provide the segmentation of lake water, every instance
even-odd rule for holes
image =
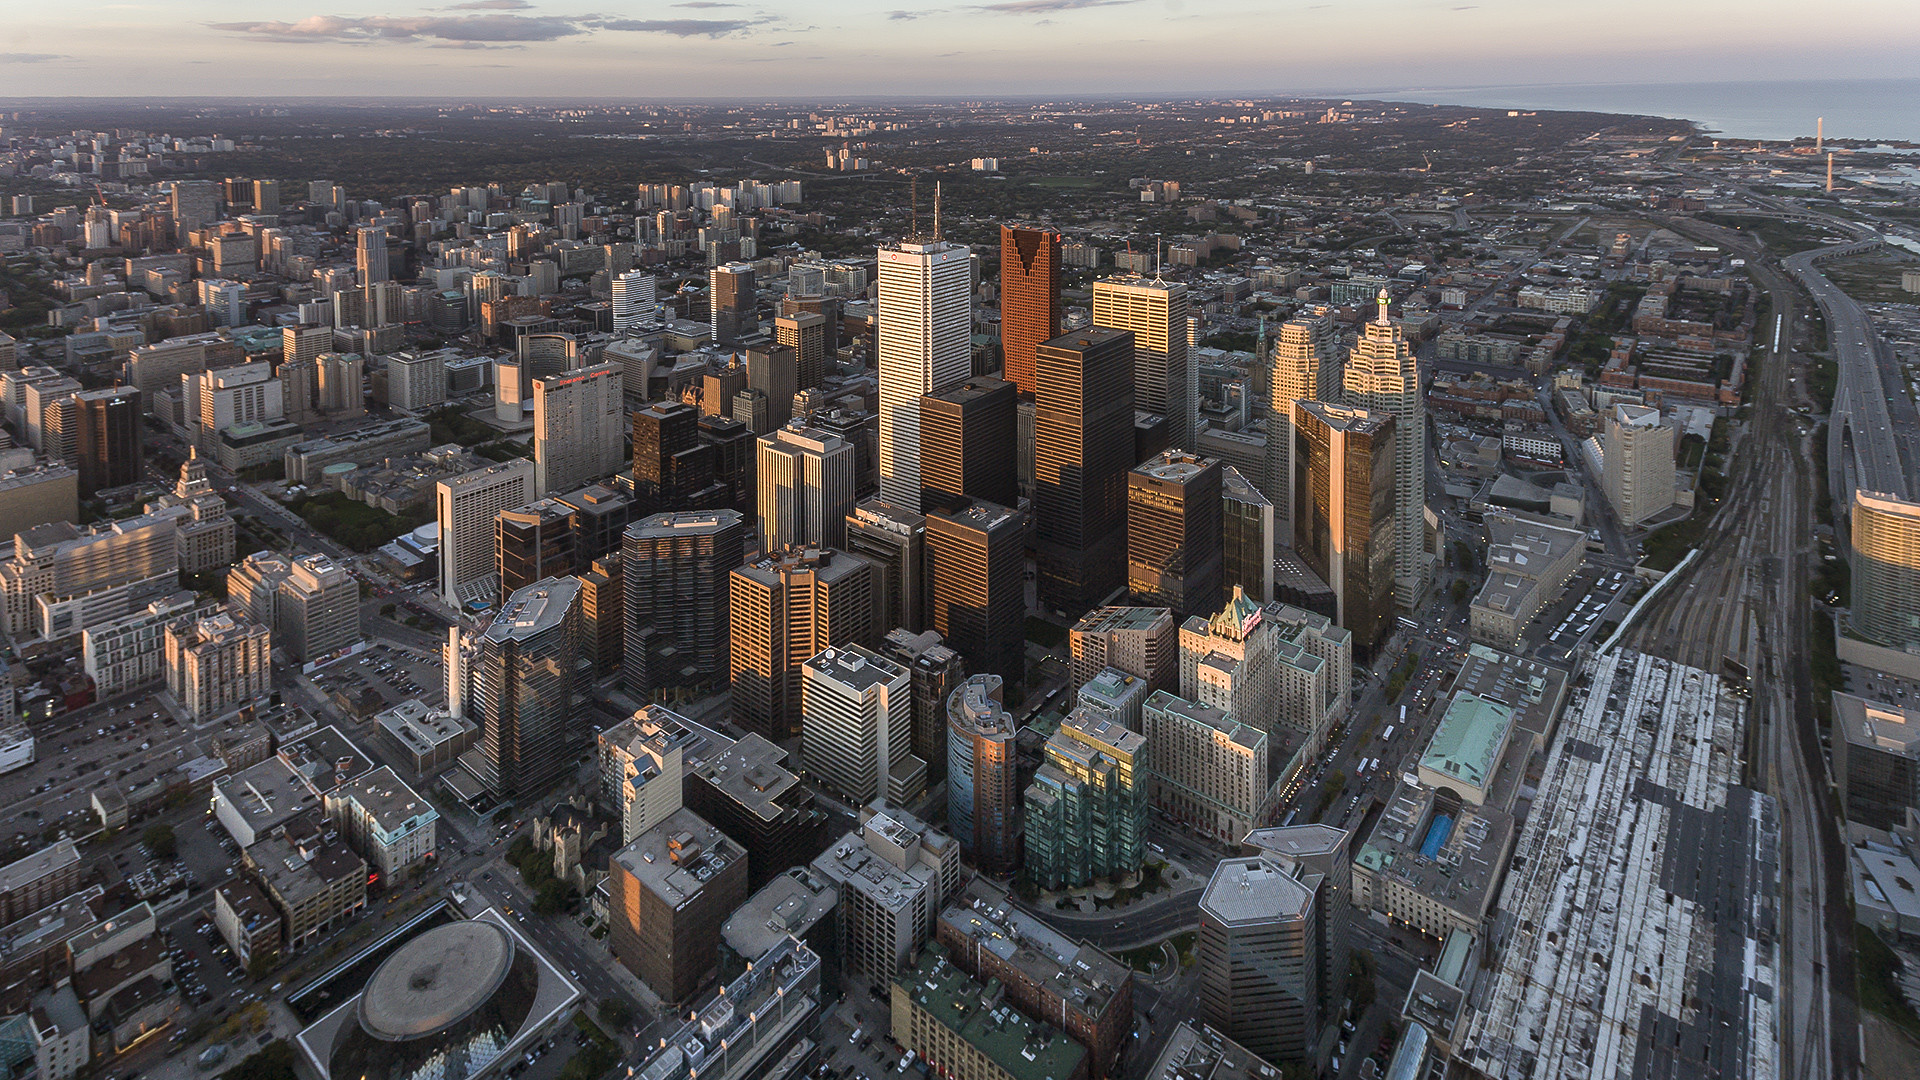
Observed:
[[[1732,139],[1783,140],[1814,135],[1816,117],[1825,116],[1825,134],[1831,138],[1920,141],[1920,79],[1872,80],[1666,84],[1550,84],[1444,88],[1398,88],[1354,92],[1354,97],[1501,108],[1572,110],[1651,115],[1692,121]]]

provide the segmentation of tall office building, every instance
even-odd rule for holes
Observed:
[[[691,810],[683,808],[608,858],[609,946],[614,955],[664,1002],[689,1002],[716,965],[721,925],[749,897],[748,853],[728,836]],[[725,1076],[721,1069],[704,1075]]]
[[[1134,339],[1129,330],[1089,329],[1044,342],[1038,347],[1035,434],[1035,540],[1038,550],[1038,592],[1040,604],[1074,616],[1097,604],[1125,584],[1127,473],[1132,466]]]
[[[1277,526],[1275,505],[1237,469],[1223,464],[1221,472],[1222,516],[1222,582],[1225,589],[1239,588],[1263,602],[1274,600],[1275,580],[1275,548],[1282,534]]]
[[[1897,649],[1910,650],[1920,645],[1920,505],[1885,494],[1856,490],[1850,513],[1852,628],[1866,638]]]
[[[922,505],[929,508],[955,505],[969,499],[979,499],[1005,506],[1017,506],[1017,400],[1015,383],[981,376],[920,399],[920,427]]]
[[[1334,590],[1338,621],[1366,651],[1385,640],[1393,621],[1396,516],[1395,445],[1398,434],[1393,416],[1359,408],[1303,402],[1297,408],[1294,550],[1307,566]]]
[[[1628,403],[1614,403],[1605,414],[1602,475],[1604,492],[1623,526],[1635,527],[1674,505],[1674,428],[1664,423],[1658,410]]]
[[[541,796],[577,765],[569,751],[569,726],[581,688],[579,625],[579,582],[568,577],[543,580],[512,594],[481,637],[471,671],[474,718],[481,727],[480,779],[497,798],[526,801]]]
[[[634,512],[636,516],[691,510],[709,509],[719,505],[724,493],[716,484],[715,451],[699,438],[699,412],[693,406],[679,402],[653,404],[634,412],[632,433],[634,489]]]
[[[730,666],[733,719],[739,726],[777,743],[801,734],[801,666],[828,647],[871,642],[871,567],[861,558],[828,548],[780,549],[731,571],[728,620],[731,629]]]
[[[948,645],[966,658],[969,670],[996,674],[1015,685],[1025,676],[1025,513],[986,502],[977,502],[959,511],[933,511],[926,516],[927,626],[940,633]]]
[[[789,546],[845,547],[848,515],[854,510],[855,478],[855,448],[832,434],[796,422],[758,439],[756,469],[757,521],[764,550],[772,552]]]
[[[172,183],[170,205],[175,231],[184,247],[186,235],[218,219],[221,193],[219,183],[212,181],[177,180]]]
[[[711,451],[710,459],[713,469],[713,486],[708,490],[716,505],[739,510],[745,513],[754,509],[756,502],[756,440],[752,428],[740,419],[736,409],[736,419],[714,415],[700,415],[697,425],[697,437],[702,447]]]
[[[657,514],[631,523],[624,534],[622,552],[622,588],[625,610],[622,680],[629,693],[642,696],[670,688],[708,688],[723,684],[729,671],[729,640],[730,572],[742,562],[746,525],[740,513],[730,510]]]
[[[316,661],[362,640],[359,582],[345,567],[324,553],[311,553],[292,559],[285,580],[280,586],[276,607],[276,640],[289,658],[297,662]]]
[[[549,495],[572,490],[617,471],[625,455],[623,389],[623,369],[618,363],[603,363],[533,380],[534,414],[534,478],[536,495]]]
[[[1293,505],[1294,402],[1305,400],[1339,403],[1342,377],[1338,352],[1339,340],[1328,311],[1323,308],[1297,316],[1282,324],[1272,346],[1269,369],[1266,472],[1258,478],[1261,491],[1277,510],[1280,537],[1291,536],[1291,509]]]
[[[1063,331],[1061,235],[1050,230],[1002,225],[1000,235],[1001,338],[1005,379],[1016,386],[1020,394],[1033,395],[1036,389],[1036,347],[1059,336]]]
[[[1222,469],[1219,461],[1171,449],[1136,467],[1128,475],[1127,541],[1129,590],[1142,605],[1168,607],[1177,618],[1211,613],[1219,607],[1222,590]]]
[[[775,339],[780,345],[794,350],[796,371],[796,391],[817,387],[824,379],[827,371],[828,335],[827,318],[819,312],[797,311],[792,314],[784,314],[775,319]]]
[[[387,231],[383,226],[367,226],[356,229],[356,263],[361,286],[367,286],[391,280],[391,273]]]
[[[947,700],[951,691],[965,676],[965,666],[959,654],[944,643],[936,631],[912,633],[901,627],[886,633],[881,650],[906,667],[912,680],[913,704],[912,748],[915,755],[927,762],[930,783],[945,778],[947,766]]]
[[[447,360],[460,354],[447,350],[421,350],[393,354],[387,358],[388,400],[391,407],[413,411],[422,411],[445,402],[447,394]]]
[[[1069,632],[1072,661],[1072,687],[1077,690],[1109,667],[1145,680],[1148,690],[1178,690],[1180,677],[1179,638],[1180,620],[1167,608],[1111,606],[1089,611]]]
[[[85,391],[73,395],[77,407],[78,431],[76,453],[80,489],[90,494],[105,489],[115,488],[136,482],[143,471],[143,405],[139,391],[131,387],[119,386],[105,389]]]
[[[764,395],[766,410],[763,424],[754,429],[757,436],[786,426],[792,417],[793,399],[799,388],[797,352],[792,346],[778,345],[749,349],[745,355],[746,381],[748,389]]]
[[[901,628],[914,635],[924,629],[925,585],[925,518],[874,497],[858,503],[846,520],[844,549],[865,559],[873,566],[874,599],[873,606],[876,633],[884,635]]]
[[[330,325],[313,324],[282,327],[282,363],[316,360],[322,354],[331,351],[332,339],[332,329]]]
[[[656,282],[653,274],[643,269],[612,275],[610,282],[613,326],[614,333],[619,334],[652,319],[656,301]]]
[[[1076,707],[1044,745],[1045,760],[1022,796],[1025,815],[1025,867],[1036,886],[1052,890],[1087,885],[1097,878],[1114,879],[1136,871],[1144,859],[1148,802],[1146,737],[1103,715]]]
[[[1175,448],[1194,449],[1197,436],[1197,396],[1193,393],[1197,368],[1190,363],[1186,331],[1188,298],[1186,284],[1136,275],[1126,275],[1095,282],[1092,300],[1093,326],[1130,331],[1134,336],[1133,375],[1135,408],[1164,416],[1169,428],[1169,444]]]
[[[911,752],[911,681],[906,667],[863,646],[856,644],[826,648],[800,665],[803,755],[808,771],[848,803],[861,806],[877,800],[904,806],[919,798],[927,783],[927,764]]]
[[[709,291],[711,339],[718,344],[730,345],[757,331],[755,273],[751,263],[731,262],[712,268],[709,272]]]
[[[920,398],[965,381],[971,374],[971,313],[972,261],[967,246],[939,241],[910,240],[878,250],[877,361],[879,385],[879,453],[880,495],[897,506],[921,510]]]
[[[977,868],[989,875],[1006,876],[1018,869],[1020,858],[1020,809],[1014,715],[1003,706],[1003,681],[998,675],[985,674],[968,677],[952,691],[946,704],[947,736],[948,825],[950,831]]]
[[[1366,324],[1347,365],[1343,393],[1346,404],[1394,417],[1395,550],[1394,563],[1395,602],[1402,611],[1412,612],[1422,605],[1432,582],[1426,542],[1426,422],[1418,362],[1401,326],[1388,318],[1388,295],[1383,287],[1379,295],[1377,319]]]
[[[318,384],[316,403],[320,410],[337,418],[351,418],[363,415],[365,411],[364,356],[357,353],[326,353],[317,358]]]
[[[591,661],[595,680],[617,672],[623,658],[625,618],[622,563],[618,553],[593,560],[588,569],[576,575],[581,584],[582,649],[584,657]]]
[[[574,574],[580,562],[576,548],[572,508],[550,497],[499,512],[494,520],[497,589],[501,604],[514,592],[546,578]]]
[[[440,594],[448,604],[456,606],[473,599],[493,600],[496,583],[494,519],[500,511],[520,507],[533,497],[533,463],[517,459],[436,482],[436,503],[440,548]]]

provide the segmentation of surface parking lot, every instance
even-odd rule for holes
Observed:
[[[440,657],[432,652],[389,642],[376,642],[360,654],[335,663],[314,674],[311,679],[322,691],[330,694],[340,692],[352,699],[369,689],[379,696],[390,706],[415,697],[432,704],[444,699],[443,665]]]

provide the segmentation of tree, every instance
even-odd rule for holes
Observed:
[[[1465,579],[1455,579],[1450,588],[1452,599],[1456,604],[1462,601],[1467,597],[1470,587]]]
[[[614,997],[601,1000],[598,1006],[598,1014],[601,1020],[615,1028],[622,1028],[632,1020],[633,1008],[625,998]]]
[[[164,823],[157,823],[146,828],[142,835],[142,843],[156,858],[171,859],[177,853],[177,842],[172,826]]]
[[[559,913],[566,907],[572,890],[567,883],[557,878],[550,877],[538,886],[533,908],[536,913],[544,915],[551,915]]]
[[[276,1039],[221,1075],[223,1080],[297,1080],[294,1066],[295,1056],[289,1043],[284,1039]]]
[[[1376,995],[1374,972],[1375,960],[1368,950],[1354,950],[1350,956],[1349,979],[1349,995],[1355,1015],[1361,1013],[1372,1004]]]
[[[275,969],[281,959],[276,949],[257,953],[248,961],[247,972],[249,977],[256,980],[262,980]]]

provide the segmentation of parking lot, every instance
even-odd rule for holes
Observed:
[[[160,708],[150,694],[142,694],[80,709],[34,726],[36,761],[0,778],[0,838],[7,844],[39,844],[63,827],[77,835],[95,826],[88,796],[97,787],[109,782],[124,789],[197,754],[191,747],[192,730]]]
[[[329,666],[312,676],[313,683],[327,694],[342,692],[349,698],[357,697],[365,690],[371,690],[390,706],[415,697],[434,704],[444,699],[443,664],[441,657],[429,650],[417,649],[387,641],[376,641],[362,653]]]

